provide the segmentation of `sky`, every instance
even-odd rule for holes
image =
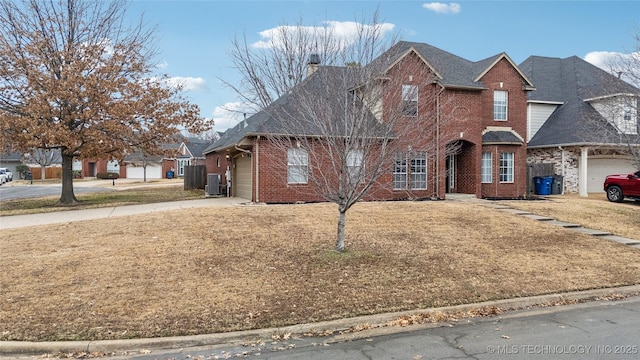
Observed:
[[[156,28],[159,54],[157,58],[159,70],[183,84],[186,98],[200,107],[202,117],[213,119],[215,131],[223,131],[243,120],[244,109],[237,94],[224,85],[221,79],[237,84],[240,76],[234,68],[229,56],[233,38],[246,35],[248,42],[255,45],[269,40],[268,31],[283,25],[294,25],[301,22],[306,26],[322,26],[326,24],[339,28],[349,22],[369,18],[378,9],[379,19],[400,35],[401,40],[426,43],[471,61],[477,61],[504,52],[518,65],[531,55],[565,58],[574,55],[601,66],[611,54],[628,54],[639,49],[634,37],[640,34],[640,1],[519,1],[467,1],[445,2],[411,1],[369,1],[303,0],[299,1],[243,0],[232,1],[210,0],[131,0],[127,15],[137,21],[141,14],[145,23]]]

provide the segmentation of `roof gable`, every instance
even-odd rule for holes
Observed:
[[[516,71],[523,79],[523,84],[526,90],[534,90],[535,88],[532,82],[524,73],[513,61],[505,52],[499,54],[476,63],[481,71],[476,77],[473,81],[481,81],[481,78],[486,74],[502,60],[506,60]]]
[[[619,93],[640,95],[640,90],[618,78],[576,56],[569,57],[564,59],[538,56],[530,56],[519,67],[536,83],[536,90],[528,93],[529,102],[557,103],[561,104],[549,117],[529,142],[529,147],[541,147],[590,143],[595,139],[587,139],[587,134],[602,134],[603,126],[609,129],[605,133],[616,133],[611,124],[586,101]],[[598,143],[618,143],[620,139],[606,139],[603,134]]]

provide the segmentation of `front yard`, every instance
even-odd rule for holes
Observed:
[[[431,201],[358,203],[347,215],[347,253],[332,252],[338,210],[331,204],[248,206],[183,210],[101,220],[0,231],[0,290],[0,340],[62,340],[152,337],[209,333],[310,322],[383,312],[431,307],[603,287],[640,284],[640,250],[469,203]],[[637,207],[631,203],[630,211],[598,210],[601,217],[620,219],[616,228],[640,235]],[[520,202],[521,206],[558,206],[566,211],[575,199]]]

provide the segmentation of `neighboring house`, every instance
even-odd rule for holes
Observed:
[[[22,163],[22,154],[15,152],[2,152],[0,155],[0,167],[7,168],[13,173],[15,178],[18,179],[18,173],[16,170],[16,166]]]
[[[185,166],[196,165],[204,165],[205,161],[203,150],[212,142],[193,137],[181,138],[176,143],[165,144],[164,149],[172,155],[145,155],[139,152],[127,155],[123,162],[125,170],[124,178],[144,178],[146,173],[146,179],[154,179],[167,178],[169,173],[172,171],[174,177],[184,176],[184,170]]]
[[[175,167],[177,176],[184,176],[184,166],[205,165],[205,157],[203,153],[206,148],[212,143],[210,141],[192,137],[190,138],[185,138],[178,148],[178,155],[175,160],[176,162]]]
[[[564,192],[573,193],[577,192],[584,196],[591,192],[603,192],[603,184],[606,175],[618,173],[631,173],[637,170],[623,150],[625,141],[635,142],[640,147],[638,112],[640,90],[599,68],[575,56],[563,59],[537,56],[531,56],[518,66],[536,86],[536,90],[529,93],[527,113],[528,119],[528,162],[533,163],[550,163],[554,165],[555,174],[563,177]]]
[[[394,170],[379,180],[385,191],[374,191],[366,200],[381,200],[411,198],[445,198],[445,193],[466,193],[481,197],[519,197],[527,194],[526,161],[527,93],[534,89],[533,84],[504,52],[477,62],[470,61],[424,43],[400,42],[379,59],[387,64],[387,78],[402,72],[400,67],[419,64],[421,70],[408,77],[402,87],[414,87],[438,96],[433,97],[420,95],[413,89],[416,100],[411,104],[416,108],[407,114],[408,120],[427,122],[435,118],[446,119],[443,128],[427,137],[400,140],[415,144],[414,149],[420,149],[432,141],[431,153],[414,152],[412,157],[394,163]],[[303,181],[291,182],[286,164],[279,169],[269,165],[275,155],[285,159],[291,155],[275,148],[268,139],[268,135],[281,133],[278,120],[263,111],[250,117],[227,131],[205,150],[207,172],[220,174],[223,187],[229,188],[229,195],[245,198],[254,202],[277,203],[289,203],[299,201],[318,201],[317,197],[301,195],[294,187],[313,186]],[[300,91],[300,86],[312,86],[317,71],[348,72],[348,68],[320,66],[307,80],[294,88],[292,92]],[[446,148],[456,143],[457,152],[448,155]],[[386,89],[382,88],[383,94],[398,93],[397,89]],[[419,99],[437,99],[430,103],[419,102]],[[307,129],[304,134],[320,136]],[[436,100],[447,97],[447,102]]]

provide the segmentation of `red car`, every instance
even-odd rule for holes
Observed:
[[[610,175],[606,177],[604,184],[604,189],[606,192],[608,200],[614,202],[622,202],[625,197],[640,200],[640,171],[630,174]]]

